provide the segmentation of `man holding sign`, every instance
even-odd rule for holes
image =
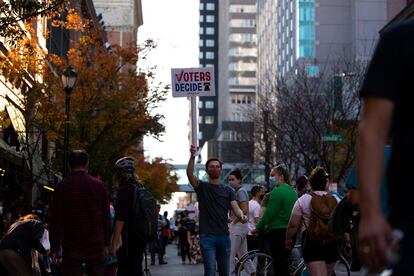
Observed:
[[[229,208],[230,206],[234,213],[243,223],[247,223],[247,218],[237,204],[235,192],[228,186],[220,183],[220,178],[222,167],[222,163],[216,158],[209,159],[206,163],[206,171],[209,178],[208,182],[200,181],[194,174],[194,169],[196,152],[196,148],[193,144],[190,149],[191,154],[187,168],[187,176],[191,185],[193,186],[197,194],[199,202],[200,218],[199,222],[201,251],[204,262],[204,276],[215,276],[216,266],[216,262],[218,266],[218,271],[220,276],[225,276],[229,275],[230,242],[228,226],[227,221]]]

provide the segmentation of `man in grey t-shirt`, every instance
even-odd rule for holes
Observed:
[[[218,266],[218,271],[220,276],[229,276],[230,241],[227,221],[229,208],[231,208],[237,218],[244,222],[247,222],[247,218],[237,204],[236,198],[234,190],[226,185],[220,183],[220,178],[222,166],[221,162],[216,158],[209,159],[206,163],[206,171],[209,177],[209,181],[205,182],[198,179],[194,174],[194,168],[196,151],[196,147],[192,145],[190,149],[191,155],[187,168],[187,176],[191,185],[193,186],[197,194],[199,203],[200,215],[199,227],[200,229],[200,243],[204,264],[204,276],[215,276],[216,266],[216,262]]]

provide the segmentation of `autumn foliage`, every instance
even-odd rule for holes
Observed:
[[[77,80],[71,94],[70,130],[69,149],[84,148],[90,155],[90,174],[99,176],[106,182],[111,183],[114,162],[123,155],[133,153],[139,162],[138,166],[140,177],[161,202],[167,199],[176,188],[176,180],[169,165],[161,159],[157,159],[152,162],[146,162],[140,149],[144,134],[157,137],[165,130],[161,122],[163,116],[155,111],[160,102],[165,100],[168,87],[160,85],[150,87],[148,83],[155,75],[151,69],[137,69],[136,65],[138,58],[146,58],[146,54],[156,46],[150,40],[139,46],[134,44],[123,47],[114,45],[108,50],[104,45],[102,30],[94,28],[92,22],[77,14],[75,10],[68,9],[65,21],[53,20],[53,25],[76,32],[78,39],[72,42],[66,57],[48,54],[36,46],[36,40],[30,36],[21,39],[7,56],[0,56],[1,72],[17,88],[23,87],[24,79],[32,76],[34,85],[24,95],[25,103],[22,107],[38,131],[54,145],[51,164],[55,171],[62,171],[63,142],[65,114],[65,94],[60,77],[63,72],[69,65],[77,71]]]

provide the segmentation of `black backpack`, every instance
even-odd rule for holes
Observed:
[[[156,201],[153,196],[149,191],[142,187],[136,186],[134,192],[131,216],[129,221],[130,223],[130,229],[129,233],[132,233],[136,237],[138,241],[145,243],[155,240],[157,236],[157,232],[158,216],[156,209]]]
[[[194,234],[196,226],[196,223],[194,219],[188,218],[186,221],[186,226],[188,230],[191,234],[192,235]]]

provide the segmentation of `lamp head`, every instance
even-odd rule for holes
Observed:
[[[63,73],[61,79],[62,77],[62,84],[66,93],[69,94],[72,90],[76,81],[77,75],[75,69],[74,69],[71,67],[67,67]]]

